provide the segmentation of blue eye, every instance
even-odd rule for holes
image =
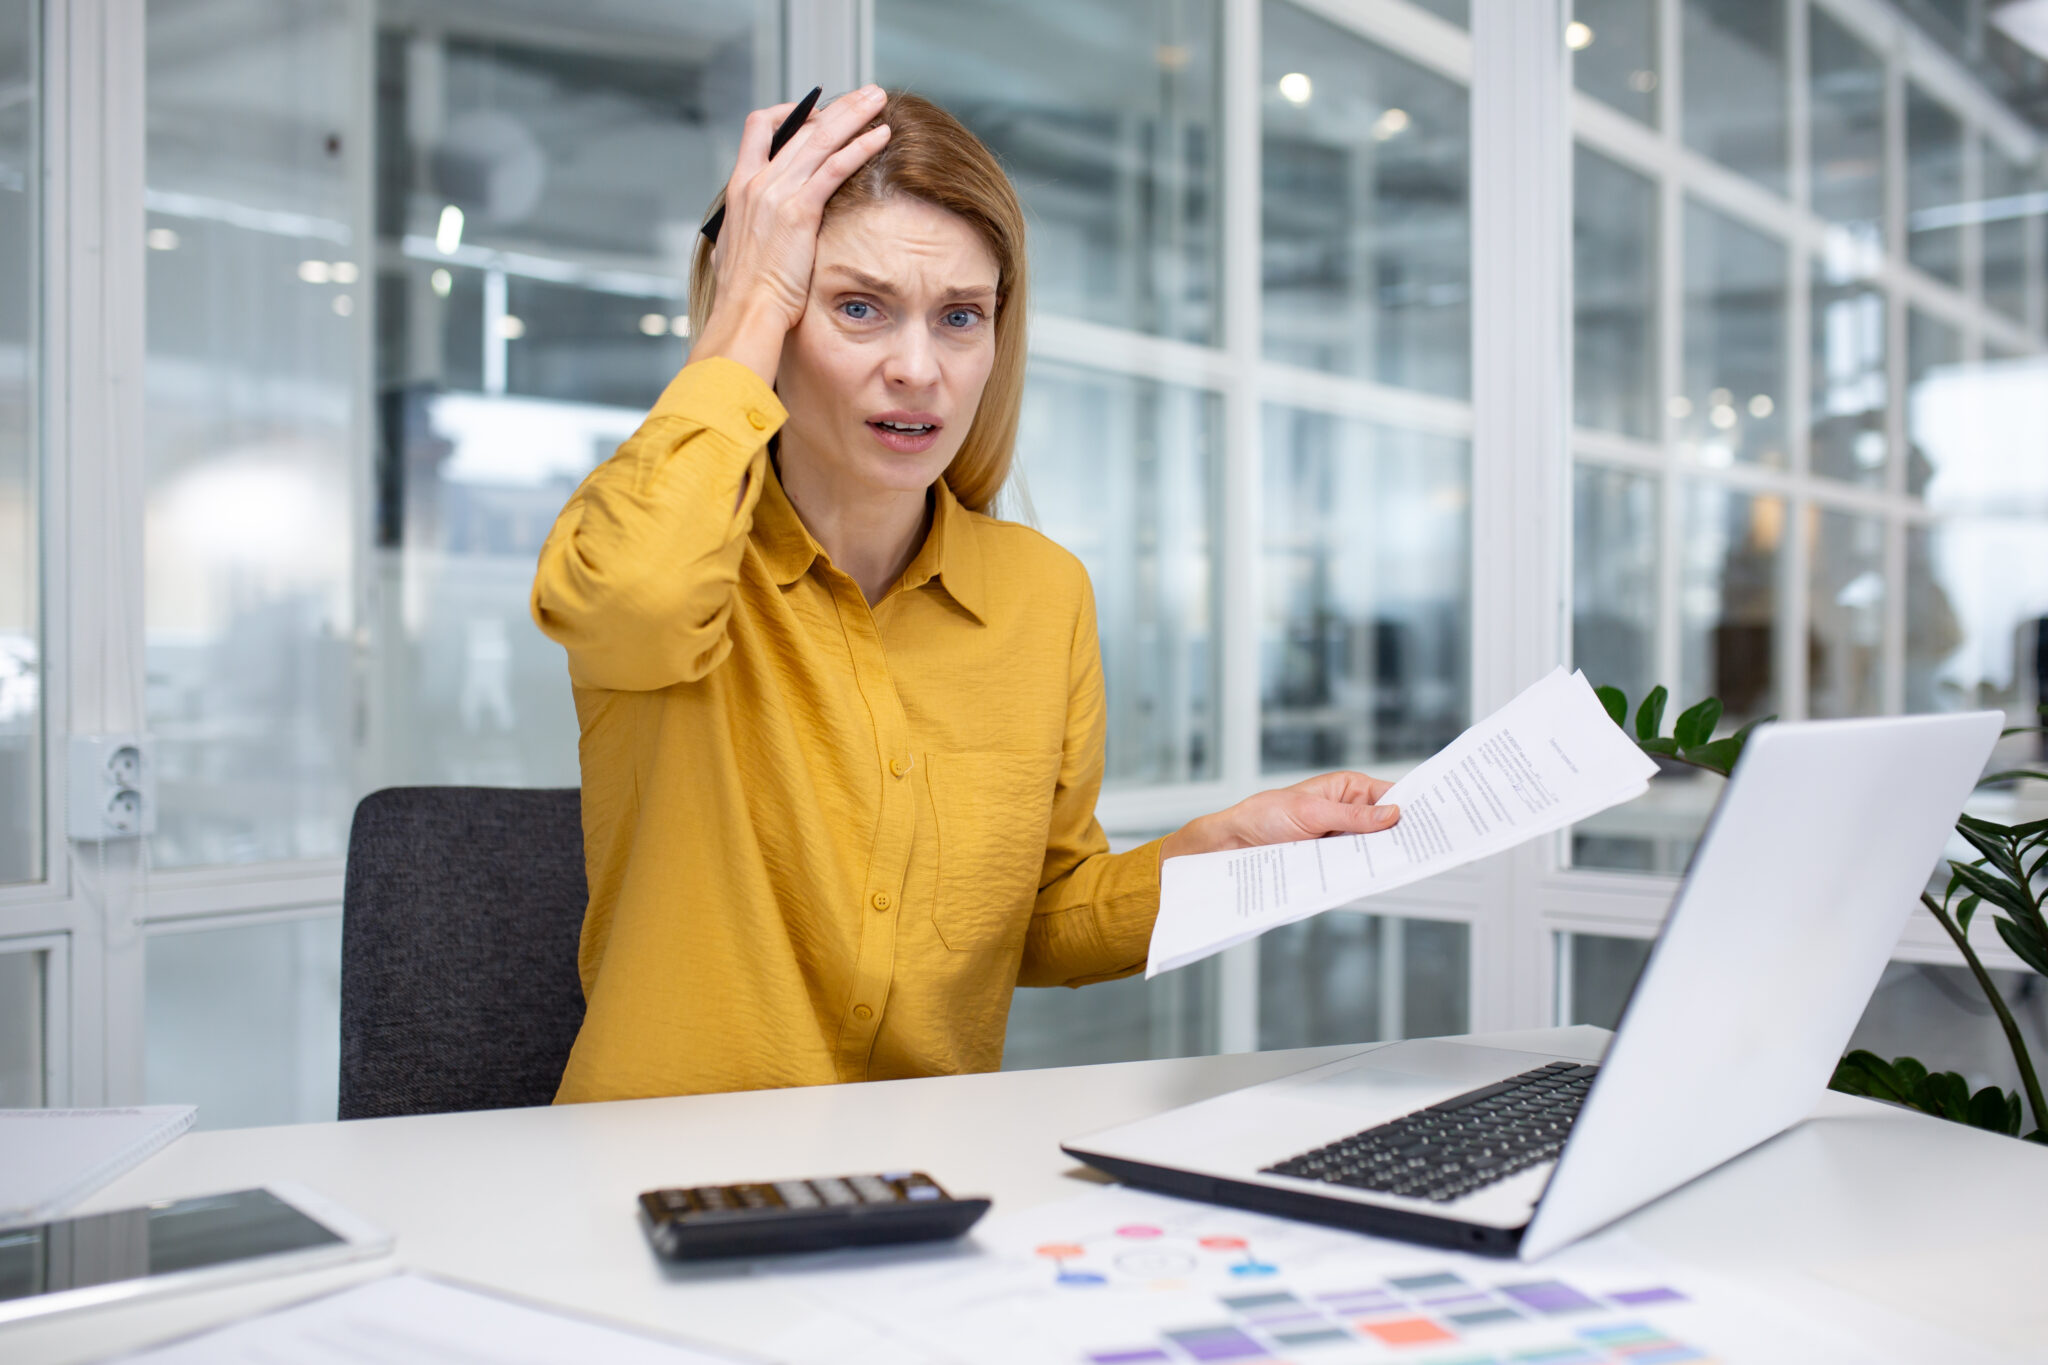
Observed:
[[[980,316],[976,311],[969,309],[956,309],[948,312],[945,316],[946,321],[949,326],[964,329],[972,326],[980,320]]]
[[[851,319],[856,320],[866,320],[872,313],[872,306],[864,301],[856,300],[850,300],[841,305],[843,313]]]

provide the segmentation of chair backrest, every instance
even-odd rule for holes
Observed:
[[[540,1105],[552,1100],[585,1011],[576,960],[587,895],[578,790],[419,787],[384,789],[363,799],[354,814],[344,890],[339,1117],[343,1119]]]

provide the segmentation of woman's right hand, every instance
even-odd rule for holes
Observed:
[[[768,154],[774,131],[795,107],[790,103],[752,112],[746,120],[737,160],[725,192],[725,218],[712,256],[717,302],[691,349],[692,360],[721,354],[747,365],[773,385],[784,338],[804,314],[825,202],[847,179],[888,142],[887,125],[860,132],[884,105],[885,93],[869,84],[814,113],[771,162]]]

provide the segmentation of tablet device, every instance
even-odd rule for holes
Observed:
[[[381,1255],[391,1247],[391,1237],[303,1187],[278,1184],[0,1230],[0,1324],[147,1296],[311,1269]]]

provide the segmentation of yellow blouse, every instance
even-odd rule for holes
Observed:
[[[1093,812],[1104,767],[1105,710],[1092,591],[1080,562],[1034,530],[964,510],[940,481],[930,533],[899,582],[873,608],[809,535],[780,486],[765,446],[787,415],[772,390],[744,365],[718,357],[685,366],[635,434],[568,501],[541,553],[531,604],[540,628],[566,647],[579,720],[589,900],[578,961],[588,1009],[556,1099],[567,1102],[992,1070],[999,1066],[1012,987],[1110,980],[1141,968],[1158,902],[1158,844],[1112,855]]]

